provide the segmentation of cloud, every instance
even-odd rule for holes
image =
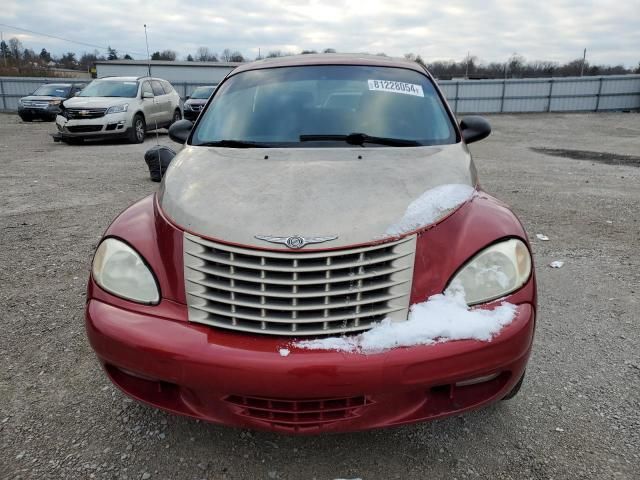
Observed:
[[[3,22],[87,43],[115,47],[121,54],[130,53],[136,58],[143,58],[146,51],[143,24],[148,24],[150,50],[174,49],[183,57],[204,45],[217,52],[227,48],[240,51],[249,58],[255,57],[258,51],[316,49],[332,48],[345,52],[383,52],[396,57],[412,51],[428,60],[463,59],[468,52],[486,62],[503,62],[515,51],[530,60],[544,59],[564,62],[580,57],[584,48],[588,48],[588,60],[593,63],[636,65],[640,59],[637,47],[640,43],[640,0],[615,1],[609,0],[561,0],[535,3],[523,0],[487,0],[481,3],[468,0],[395,0],[369,0],[365,1],[321,0],[237,0],[233,2],[216,2],[159,0],[92,2],[77,0],[54,2],[42,0],[10,0],[3,7]],[[33,35],[26,35],[21,38],[25,45],[36,50],[44,47],[56,53],[91,51],[91,48]],[[19,33],[2,26],[6,38]]]

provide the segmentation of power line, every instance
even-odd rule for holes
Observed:
[[[0,23],[0,26],[6,27],[12,29],[26,32],[41,36],[47,37],[60,40],[67,42],[108,51],[109,47],[102,46],[73,40],[66,38],[58,36],[35,31],[11,25]],[[143,53],[127,50],[126,49],[126,53],[130,53],[138,55],[144,55]]]

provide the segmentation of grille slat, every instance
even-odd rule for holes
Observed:
[[[363,253],[358,261],[354,262],[333,263],[307,267],[303,267],[299,266],[299,262],[295,260],[292,266],[288,267],[287,266],[269,265],[262,256],[261,263],[255,264],[250,262],[236,261],[233,257],[227,258],[217,255],[199,253],[187,252],[188,254],[201,259],[219,264],[250,269],[278,272],[292,272],[296,273],[305,272],[322,272],[326,271],[350,268],[362,267],[400,258],[396,255],[390,254],[379,258],[365,259]],[[404,255],[411,255],[411,253],[407,253]]]
[[[88,108],[84,109],[80,108],[68,108],[64,110],[64,113],[68,119],[93,119],[102,117],[105,115],[107,108]]]
[[[340,302],[334,301],[332,304],[325,300],[320,302],[306,303],[300,303],[294,297],[289,305],[282,303],[267,303],[266,297],[259,297],[260,301],[249,301],[236,298],[233,291],[229,297],[214,293],[202,293],[190,291],[189,294],[203,299],[232,305],[264,309],[274,309],[290,311],[321,310],[327,308],[326,305],[331,309],[350,307],[361,307],[361,305],[368,304],[375,302],[384,302],[402,297],[405,294],[396,294],[394,295],[386,293],[383,295],[370,296],[364,299],[358,299],[356,295],[356,301],[344,300]]]
[[[409,269],[413,267],[412,266],[406,266],[394,268],[387,268],[363,274],[350,274],[339,276],[327,276],[311,278],[307,280],[295,279],[291,277],[269,277],[264,270],[259,271],[259,277],[243,274],[238,274],[234,272],[229,272],[228,269],[213,267],[204,267],[192,266],[191,269],[207,274],[212,275],[250,282],[252,281],[256,282],[259,280],[267,280],[267,282],[260,281],[257,283],[268,283],[276,285],[309,285],[335,283],[355,280],[375,278]]]
[[[324,335],[363,331],[385,318],[395,321],[406,320],[408,309],[415,251],[415,236],[377,245],[352,249],[308,252],[280,252],[239,248],[213,242],[185,233],[184,242],[185,278],[190,321],[238,331],[287,336]]]

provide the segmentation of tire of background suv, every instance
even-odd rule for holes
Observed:
[[[32,122],[33,118],[31,116],[23,115],[25,116],[21,115],[20,114],[20,118],[25,122]]]
[[[182,117],[181,113],[179,109],[176,109],[174,112],[173,117],[171,123],[172,124],[182,119]]]
[[[130,143],[143,143],[144,141],[146,129],[146,124],[143,115],[138,112],[134,117],[132,122],[132,126],[129,132],[128,138]]]
[[[503,401],[511,399],[517,395],[521,388],[525,377],[525,376],[526,371],[522,376],[518,382],[506,396],[502,398]]]

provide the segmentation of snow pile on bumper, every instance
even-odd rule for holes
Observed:
[[[435,222],[460,205],[467,201],[475,193],[475,188],[471,186],[463,184],[445,184],[429,190],[424,193],[409,205],[402,219],[387,228],[385,234],[387,236],[395,236],[412,231]]]
[[[304,349],[317,350],[332,350],[370,354],[382,352],[393,348],[432,344],[445,341],[471,339],[489,342],[504,327],[512,322],[516,314],[516,305],[504,303],[492,310],[480,309],[470,309],[466,304],[463,291],[458,289],[430,297],[424,302],[412,305],[407,322],[395,322],[385,319],[370,330],[355,336],[345,337],[335,337],[295,342],[293,346]]]

